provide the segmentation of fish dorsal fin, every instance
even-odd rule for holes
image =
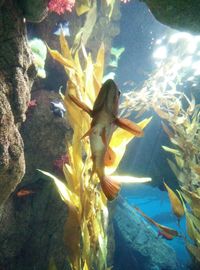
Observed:
[[[74,96],[70,94],[68,94],[70,100],[80,108],[86,112],[92,117],[92,111],[93,113],[92,109],[91,109],[84,103],[78,99]]]
[[[104,159],[104,165],[108,167],[113,165],[116,159],[116,154],[112,149],[112,148],[108,146],[108,147],[105,154]]]
[[[121,128],[124,129],[134,135],[138,137],[144,136],[143,135],[143,131],[138,125],[131,121],[127,119],[123,118],[116,118],[115,120],[115,124]]]

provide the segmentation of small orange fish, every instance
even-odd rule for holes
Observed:
[[[16,193],[17,197],[22,197],[27,196],[36,192],[31,190],[26,189],[22,189],[20,190]]]
[[[75,97],[69,94],[69,99],[86,112],[92,117],[91,128],[83,137],[89,136],[90,140],[90,145],[92,154],[93,166],[93,173],[97,174],[100,181],[101,187],[104,193],[108,200],[113,200],[117,195],[120,189],[120,183],[115,181],[112,178],[112,176],[106,176],[104,171],[104,167],[113,164],[114,160],[116,156],[112,149],[109,146],[110,141],[116,125],[124,129],[138,137],[143,136],[143,131],[139,126],[127,119],[117,118],[119,101],[120,92],[118,88],[113,80],[109,79],[102,86],[96,99],[92,110],[85,104],[83,103]]]

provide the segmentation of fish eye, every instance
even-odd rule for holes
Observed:
[[[118,91],[118,96],[122,95],[121,94],[121,91],[119,89]]]

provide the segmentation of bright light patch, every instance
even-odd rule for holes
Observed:
[[[155,75],[155,81],[151,84],[156,85],[157,93],[159,88],[163,91],[172,91],[176,88],[176,84],[183,85],[185,88],[185,82],[190,82],[196,84],[197,76],[200,76],[200,36],[194,36],[188,33],[175,31],[173,30],[170,32],[172,33],[167,36],[162,37],[155,41],[155,48],[153,54],[157,68]],[[163,80],[160,78],[162,77],[166,78]]]
[[[196,70],[200,70],[200,61],[197,61],[193,63],[191,67],[192,67],[192,69]]]
[[[191,42],[188,44],[187,51],[189,54],[194,54],[197,48],[197,43],[199,42]]]
[[[158,39],[156,42],[156,45],[160,45],[162,43],[162,39]]]
[[[187,81],[193,81],[194,80],[194,76],[189,76],[191,77],[187,78]]]
[[[153,53],[153,57],[157,59],[160,59],[161,60],[166,58],[167,56],[167,48],[164,46],[160,46],[162,47],[157,48],[155,52]]]
[[[194,72],[194,76],[200,76],[200,68]]]
[[[187,56],[182,62],[182,64],[181,62],[182,67],[189,67],[192,63],[192,57],[191,56]]]
[[[188,41],[192,39],[192,35],[188,33],[182,32],[177,32],[179,33],[172,34],[169,39],[169,43],[173,43],[173,44],[178,42],[180,39],[187,40],[188,40]]]

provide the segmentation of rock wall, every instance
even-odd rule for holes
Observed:
[[[45,170],[52,173],[56,173],[57,172],[54,167],[54,162],[62,156],[66,154],[66,150],[67,142],[71,141],[72,135],[72,130],[68,124],[66,118],[62,118],[54,115],[50,108],[50,102],[55,101],[62,101],[58,93],[51,91],[41,90],[33,92],[32,96],[32,100],[36,101],[37,107],[29,108],[27,112],[27,118],[26,122],[22,126],[21,131],[25,147],[24,147],[26,163],[26,172],[23,179],[23,184],[27,184],[31,182],[35,181],[41,176],[38,176],[37,169]],[[67,116],[67,113],[64,115]]]
[[[114,261],[114,269],[117,270],[125,269],[128,270],[165,270],[169,269],[171,270],[180,269],[180,265],[178,265],[175,252],[171,247],[167,245],[165,241],[158,237],[149,224],[141,219],[141,217],[137,214],[135,210],[130,207],[126,202],[118,198],[115,210],[113,221],[114,221],[115,239],[116,247]]]
[[[30,56],[30,52],[27,44],[25,32],[25,26],[21,12],[17,7],[12,0],[6,0],[0,8],[0,190],[1,194],[0,199],[0,205],[6,200],[9,195],[15,188],[22,178],[24,174],[25,168],[23,148],[23,143],[18,129],[20,125],[25,119],[25,114],[30,98],[30,91],[33,80],[35,74],[35,70]]]
[[[200,1],[198,0],[192,0],[194,1],[186,0],[175,0],[177,1],[171,0],[143,0],[148,6],[150,9],[152,13],[158,21],[171,27],[182,31],[187,31],[200,34]]]
[[[67,210],[65,204],[60,199],[59,195],[55,189],[53,183],[43,179],[41,179],[29,186],[34,193],[28,196],[19,197],[14,193],[5,203],[0,215],[0,269],[7,270],[47,270],[52,257],[56,262],[58,270],[65,270],[69,269],[66,260],[66,250],[63,241],[63,229],[67,214]]]

